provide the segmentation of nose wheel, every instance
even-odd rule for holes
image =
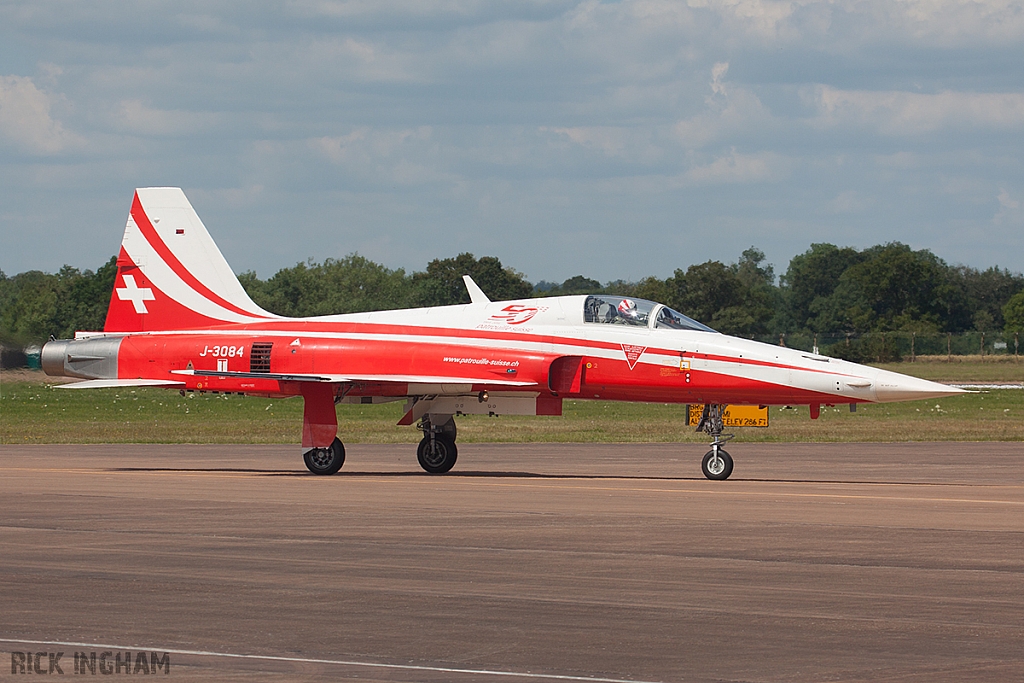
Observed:
[[[733,458],[721,447],[735,436],[731,434],[722,434],[724,429],[723,418],[724,406],[719,404],[705,404],[703,412],[696,431],[703,431],[712,436],[711,450],[707,452],[702,461],[702,471],[705,477],[712,480],[725,480],[733,473]]]
[[[704,457],[702,463],[702,470],[705,477],[712,480],[725,480],[730,476],[733,470],[733,459],[724,449],[714,446]]]

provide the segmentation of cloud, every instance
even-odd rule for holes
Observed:
[[[145,135],[166,136],[178,136],[201,132],[212,128],[222,121],[223,116],[212,112],[194,112],[182,110],[164,110],[149,107],[140,100],[128,100],[121,102],[117,118],[128,131]]]
[[[982,93],[946,91],[933,94],[924,94],[902,91],[870,91],[842,90],[828,86],[820,85],[815,88],[812,98],[820,117],[819,123],[832,126],[851,125],[872,127],[887,135],[915,135],[934,132],[943,129],[979,128],[1001,130],[1013,130],[1024,126],[1024,93]]]
[[[685,148],[698,149],[728,137],[746,134],[757,128],[763,128],[771,123],[771,114],[754,93],[745,88],[725,83],[724,78],[729,68],[729,62],[714,63],[711,72],[711,80],[709,84],[712,94],[704,98],[705,108],[698,114],[678,121],[672,128],[673,134]]]
[[[899,3],[881,2],[871,6],[874,16],[882,15],[894,21],[897,27],[920,39],[936,40],[947,46],[961,44],[965,41],[1014,41],[1024,37],[1024,14],[1015,0],[988,0],[981,2],[970,0],[907,0]]]
[[[1017,210],[1020,206],[1020,202],[1011,198],[1007,190],[1003,189],[1002,188],[997,198],[1001,206],[1006,209]]]
[[[1001,188],[997,198],[1000,207],[998,211],[994,216],[992,222],[996,225],[1008,225],[1021,226],[1024,222],[1024,212],[1020,211],[1021,203],[1019,200],[1013,198],[1005,188]]]
[[[802,3],[789,1],[759,0],[688,0],[689,6],[695,8],[707,8],[718,14],[724,19],[747,30],[752,33],[767,37],[778,37],[781,30],[785,29],[787,22]]]
[[[609,156],[620,155],[625,148],[625,141],[622,129],[611,127],[575,127],[571,128],[559,127],[552,128],[546,127],[541,127],[540,132],[551,132],[563,136],[573,143],[581,146],[600,150]]]
[[[444,182],[451,183],[460,179],[458,175],[445,170],[437,157],[437,147],[434,141],[432,128],[427,125],[414,129],[376,129],[368,127],[360,127],[345,135],[320,137],[308,140],[307,145],[314,153],[327,159],[347,177],[358,178],[363,182],[393,186],[397,185],[408,186]]]
[[[315,139],[310,141],[311,146],[335,164],[349,163],[353,161],[360,160],[361,154],[359,143],[365,140],[370,131],[366,126],[343,136],[327,136]]]
[[[789,165],[785,159],[774,153],[740,154],[734,149],[727,155],[718,158],[708,164],[692,168],[685,172],[684,177],[687,182],[704,184],[713,183],[750,183],[782,180],[788,172]]]
[[[889,154],[876,156],[875,161],[879,167],[903,170],[907,170],[920,168],[923,162],[919,155],[909,152],[902,151]]]
[[[316,38],[304,48],[302,57],[310,70],[332,81],[340,80],[361,83],[420,83],[431,80],[429,61],[418,60],[416,51],[396,50],[393,46],[365,37],[339,37],[332,36]]]
[[[845,214],[862,212],[870,208],[874,203],[870,197],[864,197],[858,191],[848,190],[839,194],[826,204],[826,208],[830,213],[839,214]]]
[[[729,66],[728,62],[720,62],[714,64],[711,71],[712,75],[711,88],[713,93],[717,95],[719,94],[724,95],[726,94],[725,86],[722,82],[722,79],[727,72]]]
[[[691,8],[713,14],[725,30],[721,33],[776,46],[810,44],[820,47],[844,50],[882,42],[947,47],[962,47],[966,45],[1011,44],[1024,38],[1024,17],[1017,0],[903,0],[896,2],[883,0],[687,0]]]
[[[31,154],[42,155],[51,155],[61,152],[78,141],[76,137],[64,128],[60,121],[53,118],[51,110],[56,98],[37,88],[30,77],[0,76],[0,135],[13,146]]]
[[[41,205],[51,206],[47,224],[82,226],[78,243],[47,232],[48,250],[5,250],[0,256],[5,272],[70,263],[93,268],[107,257],[110,225],[123,221],[125,186],[181,184],[207,204],[200,209],[247,258],[231,264],[265,273],[340,245],[340,255],[373,242],[376,256],[393,267],[422,268],[426,259],[460,250],[516,256],[509,264],[547,280],[582,273],[601,280],[670,272],[685,260],[732,259],[744,230],[772,231],[771,244],[758,242],[779,265],[814,241],[847,242],[854,233],[860,247],[897,238],[983,267],[1010,254],[1008,267],[1024,270],[1024,250],[1010,251],[1024,206],[1024,97],[1018,57],[1024,34],[1020,0],[530,0],[503,4],[485,0],[300,0],[238,7],[222,0],[181,0],[127,12],[124,1],[15,0],[0,4],[0,40],[12,75],[0,82],[0,198],[11,230],[26,229]],[[664,244],[684,234],[716,236],[692,250],[662,250],[633,264],[604,254],[600,247],[624,228],[646,243]],[[282,225],[294,226],[295,239],[275,242]],[[970,251],[963,244],[964,226],[975,226]]]

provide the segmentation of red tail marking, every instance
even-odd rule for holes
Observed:
[[[145,277],[142,269],[135,265],[122,246],[116,262],[118,267],[103,330],[110,332],[130,332],[164,330],[179,328],[185,329],[221,325],[223,321],[208,318],[180,304],[164,293]]]

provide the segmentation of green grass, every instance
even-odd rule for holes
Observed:
[[[85,390],[55,389],[40,372],[0,376],[0,443],[291,443],[300,441],[302,403],[300,399],[271,400],[251,397],[190,394],[183,399],[177,392],[152,388]],[[819,420],[811,421],[806,405],[790,409],[771,407],[769,429],[737,429],[738,439],[748,442],[841,441],[1024,440],[1024,390],[998,390],[938,400],[861,406],[852,414],[845,405],[823,409]],[[620,403],[566,400],[563,417],[500,417],[468,416],[458,418],[460,442],[703,442],[707,439],[685,424],[685,407],[680,405]],[[401,402],[374,406],[339,405],[340,438],[350,443],[416,443],[420,435],[412,428],[395,426],[403,411]],[[962,365],[956,381],[975,381],[976,368]],[[900,364],[898,370],[910,373],[926,364]]]

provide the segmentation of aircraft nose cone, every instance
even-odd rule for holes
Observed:
[[[888,371],[879,371],[874,383],[874,390],[877,402],[893,402],[939,398],[966,393],[965,390],[943,384]]]

